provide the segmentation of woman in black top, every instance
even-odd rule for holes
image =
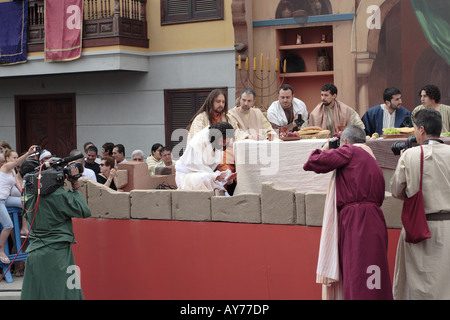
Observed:
[[[115,161],[112,157],[106,156],[101,158],[100,170],[100,174],[97,177],[97,181],[114,190],[117,190],[116,183],[117,183],[117,179],[116,174],[117,172],[115,168]]]

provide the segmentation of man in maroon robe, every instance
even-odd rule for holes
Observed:
[[[388,241],[387,228],[381,206],[384,200],[385,192],[385,184],[383,174],[370,149],[365,144],[365,134],[363,130],[355,126],[348,126],[342,134],[339,148],[329,150],[328,142],[322,149],[313,151],[308,160],[304,165],[304,170],[319,173],[326,173],[336,169],[336,206],[339,214],[338,231],[339,264],[342,278],[343,296],[345,300],[355,299],[359,300],[374,299],[392,299],[392,286],[389,273],[387,255],[387,247]]]

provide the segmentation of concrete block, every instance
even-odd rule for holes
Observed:
[[[261,223],[261,200],[259,194],[243,194],[231,197],[213,196],[211,200],[212,214],[212,220],[215,221],[238,222],[251,223]]]
[[[172,192],[172,216],[174,220],[199,221],[211,221],[211,197],[215,194],[211,191],[184,191],[178,190]]]
[[[306,225],[306,210],[305,197],[305,193],[301,193],[297,192],[295,194],[295,200],[296,216],[296,220],[297,224],[302,225]]]
[[[172,191],[168,190],[134,190],[130,192],[131,210],[131,218],[136,219],[144,219],[167,220],[172,220]]]
[[[91,211],[91,216],[95,218],[127,219],[130,219],[130,196],[129,192],[121,192],[112,190],[112,189],[101,184],[88,179],[87,181],[86,179],[87,185],[88,204]]]
[[[398,199],[394,198],[390,192],[385,192],[385,199],[381,208],[384,214],[387,227],[394,229],[399,229],[402,227],[401,218],[401,214],[403,205],[403,201]]]
[[[326,197],[326,193],[312,192],[310,193],[306,193],[305,196],[306,220],[306,226],[322,226],[323,218],[323,214]]]
[[[275,187],[273,183],[262,183],[261,197],[262,211],[262,223],[273,224],[296,224],[295,196],[295,189],[283,189]]]

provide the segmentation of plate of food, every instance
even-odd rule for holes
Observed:
[[[301,139],[296,132],[289,132],[285,135],[287,136],[280,136],[280,140],[285,141],[292,141],[299,140]]]
[[[385,139],[398,139],[405,138],[408,136],[399,129],[401,128],[386,128],[384,129],[383,130],[383,134],[381,137]]]

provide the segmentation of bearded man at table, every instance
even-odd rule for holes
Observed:
[[[175,179],[178,190],[205,190],[215,191],[216,195],[227,195],[226,186],[232,184],[237,174],[230,171],[229,169],[225,170],[220,169],[219,166],[223,160],[223,152],[225,151],[234,135],[234,130],[230,123],[224,122],[218,122],[206,127],[196,134],[188,144],[186,149],[175,165],[176,172]]]
[[[278,100],[273,102],[267,111],[267,118],[270,123],[275,130],[281,127],[287,127],[288,132],[294,131],[298,131],[297,123],[294,121],[298,119],[298,115],[302,115],[302,120],[305,121],[308,119],[308,115],[307,108],[304,102],[294,97],[294,91],[293,87],[287,84],[283,84],[278,90]]]
[[[354,125],[364,130],[365,128],[364,124],[356,111],[352,108],[337,99],[338,88],[333,84],[329,84],[322,85],[321,92],[321,101],[310,114],[307,126],[311,126],[320,127],[324,130],[329,130],[332,137],[335,133],[336,129],[350,125]]]
[[[385,183],[382,171],[378,165],[370,148],[365,145],[366,138],[365,133],[361,128],[351,125],[343,131],[339,148],[329,150],[329,143],[325,144],[322,150],[318,149],[312,152],[308,160],[303,167],[305,171],[313,171],[317,173],[326,173],[334,170],[326,200],[324,214],[317,272],[317,282],[322,283],[326,292],[344,300],[382,300],[387,299],[392,300],[392,286],[389,272],[387,254],[388,237],[386,224],[381,208],[385,195]]]
[[[238,125],[238,129],[235,130],[235,141],[246,139],[257,140],[266,140],[269,134],[275,136],[275,132],[267,119],[259,108],[252,108],[254,107],[256,95],[253,89],[249,88],[245,88],[240,94],[239,105],[231,109],[228,113],[233,117],[234,117]]]
[[[384,104],[379,104],[370,108],[363,116],[362,120],[365,126],[366,135],[372,136],[375,132],[382,136],[384,128],[397,128],[409,126],[411,118],[411,112],[402,106],[402,95],[400,90],[394,87],[385,89],[383,97]]]
[[[206,127],[215,123],[222,122],[229,122],[234,130],[238,128],[235,118],[229,115],[227,99],[225,92],[220,89],[214,89],[209,94],[200,108],[192,118],[187,128],[188,131],[187,144],[191,141],[194,136]],[[219,169],[222,171],[230,170],[231,172],[235,172],[235,163],[232,144],[231,143],[223,154],[223,162],[219,165]],[[228,186],[228,191],[232,194],[235,188],[235,184]]]

